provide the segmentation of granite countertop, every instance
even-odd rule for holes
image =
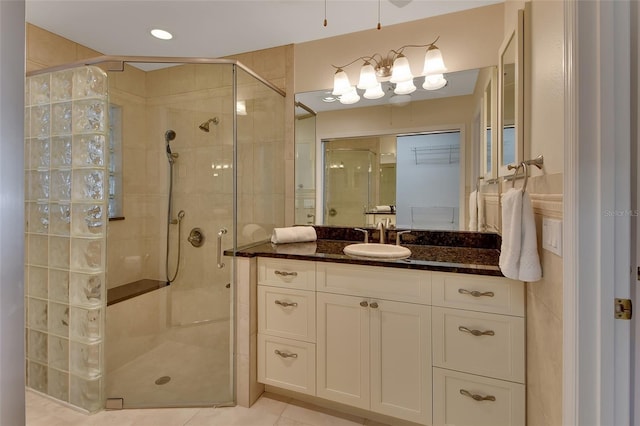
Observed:
[[[354,238],[362,238],[362,233],[349,234],[330,232],[335,237],[344,237],[348,239],[322,239],[321,236],[327,236],[325,230],[318,229],[319,239],[315,242],[280,244],[273,244],[268,240],[240,248],[234,253],[228,250],[224,255],[234,255],[240,257],[266,257],[354,264],[461,273],[497,276],[503,276],[498,266],[499,256],[499,238],[494,241],[481,236],[479,238],[471,233],[441,233],[436,237],[422,233],[411,232],[418,235],[409,236],[407,243],[401,244],[411,250],[411,257],[407,259],[393,260],[362,258],[345,255],[343,251],[345,246],[362,241]],[[456,246],[448,246],[447,243],[456,243]]]

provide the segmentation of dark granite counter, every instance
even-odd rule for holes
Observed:
[[[448,232],[412,231],[411,234],[404,234],[402,245],[410,249],[412,253],[409,259],[393,260],[362,258],[345,255],[343,251],[344,247],[355,242],[362,242],[362,233],[349,228],[316,227],[318,238],[316,242],[282,244],[277,245],[267,241],[240,248],[234,253],[228,250],[224,255],[243,257],[265,257],[355,264],[460,273],[497,276],[503,276],[498,266],[500,241],[500,235],[468,232]],[[395,230],[387,231],[388,241],[395,242]],[[378,238],[373,238],[369,241],[378,242]]]

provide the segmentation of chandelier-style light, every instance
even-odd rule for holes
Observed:
[[[377,99],[383,97],[386,93],[382,90],[381,83],[387,81],[395,85],[394,90],[395,95],[408,95],[416,90],[408,59],[402,54],[405,48],[427,48],[425,55],[423,71],[421,75],[425,78],[421,88],[428,90],[437,90],[446,86],[447,81],[444,75],[446,68],[440,51],[435,44],[439,37],[431,43],[424,45],[405,45],[396,50],[389,51],[386,56],[376,53],[370,56],[360,57],[345,65],[341,66],[332,65],[336,70],[334,77],[333,95],[339,97],[340,102],[344,104],[350,104],[360,101],[360,96],[356,89],[364,90],[363,97],[367,99]],[[344,69],[359,61],[363,61],[357,86],[352,86]]]

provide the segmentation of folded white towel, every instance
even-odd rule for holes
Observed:
[[[377,212],[390,212],[392,211],[391,206],[387,205],[382,205],[378,206],[375,206],[374,210]]]
[[[478,191],[475,190],[470,193],[469,198],[469,225],[468,227],[469,231],[478,231],[478,202],[477,204]]]
[[[538,281],[542,275],[538,253],[535,221],[530,198],[528,194],[520,189],[511,188],[503,195],[502,204],[502,243],[499,264],[502,274],[509,278],[527,282]]]
[[[285,244],[281,245],[277,245],[275,248],[276,253],[281,254],[304,255],[311,255],[316,254],[317,244],[314,240],[313,242],[305,242]]]
[[[271,238],[271,242],[275,244],[302,242],[316,241],[317,237],[315,228],[311,226],[294,226],[296,227],[278,228],[274,228]]]

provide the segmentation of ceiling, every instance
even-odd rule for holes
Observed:
[[[108,55],[203,57],[214,58],[294,43],[299,43],[375,28],[378,21],[378,0],[328,0],[326,4],[328,25],[323,27],[325,0],[201,0],[197,1],[179,0],[166,1],[150,0],[129,1],[115,0],[26,0],[26,21]],[[385,26],[497,3],[503,0],[380,0],[380,14],[383,31]],[[174,38],[168,42],[155,39],[148,32],[155,27],[173,32]]]

